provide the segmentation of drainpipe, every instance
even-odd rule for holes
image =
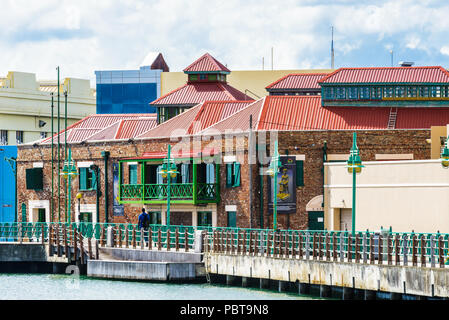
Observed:
[[[104,181],[105,189],[105,196],[104,194],[105,200],[105,223],[108,223],[108,200],[109,196],[108,187],[108,161],[110,153],[111,152],[106,151],[102,151],[101,154],[101,155],[104,159],[104,173],[105,179],[104,177],[105,183]]]

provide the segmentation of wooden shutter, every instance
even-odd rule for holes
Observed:
[[[234,182],[233,186],[235,187],[240,186],[241,175],[240,174],[240,163],[236,162],[234,164]]]
[[[297,160],[296,163],[296,186],[304,186],[304,161],[302,160]]]
[[[79,189],[82,190],[86,190],[87,188],[87,168],[79,168]]]
[[[232,173],[233,165],[228,163],[227,165],[226,163],[226,187],[232,187],[233,183],[232,179],[233,175]]]
[[[129,165],[129,184],[137,184],[137,165]]]

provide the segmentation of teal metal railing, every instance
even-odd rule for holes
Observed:
[[[180,226],[150,225],[149,229],[145,231],[139,230],[137,224],[108,223],[0,223],[0,241],[23,241],[34,242],[49,241],[49,228],[60,230],[66,229],[67,241],[70,242],[75,230],[85,238],[97,240],[100,246],[105,246],[109,242],[115,247],[122,247],[132,248],[143,247],[150,250],[178,250],[191,251],[194,247],[194,235],[197,230],[203,231],[204,247],[208,253],[245,255],[253,255],[289,259],[305,259],[359,263],[396,265],[445,268],[449,263],[449,234],[433,233],[400,233],[383,230],[379,232],[358,232],[353,236],[349,231],[280,230],[218,227],[200,226]]]

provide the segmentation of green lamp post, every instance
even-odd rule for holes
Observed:
[[[282,165],[280,158],[280,156],[278,150],[278,141],[275,141],[275,149],[268,169],[267,172],[270,176],[274,178],[273,189],[273,229],[277,231],[277,200],[278,196],[277,191],[277,186],[278,174],[279,170]]]
[[[172,146],[168,145],[168,151],[167,156],[168,157],[164,158],[162,168],[160,172],[159,172],[164,179],[167,178],[167,212],[166,225],[169,226],[170,224],[170,208],[171,186],[171,179],[176,178],[176,177],[178,173],[176,165],[173,158],[171,158],[171,147]]]
[[[348,172],[352,174],[353,178],[352,197],[352,235],[355,236],[355,226],[356,204],[356,174],[360,173],[363,167],[358,148],[356,144],[356,134],[354,131],[353,136],[353,144],[351,149],[349,158],[347,162],[347,166]]]
[[[71,155],[71,150],[69,147],[68,152],[68,156],[64,162],[64,165],[61,174],[64,178],[68,180],[68,198],[66,194],[67,208],[67,214],[66,218],[68,223],[71,223],[71,200],[70,202],[71,196],[71,180],[72,176],[78,175],[77,169]]]

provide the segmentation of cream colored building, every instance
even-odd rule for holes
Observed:
[[[57,92],[58,90],[56,81],[37,81],[35,74],[31,73],[17,72],[9,72],[5,78],[0,78],[0,144],[7,145],[16,145],[22,143],[29,143],[51,135],[51,92],[54,92],[54,131],[57,132],[57,115],[58,111],[57,98]],[[63,93],[66,89],[68,93],[67,107],[68,125],[72,124],[88,115],[96,113],[96,99],[94,90],[90,88],[90,80],[67,78],[60,81],[60,129],[64,129],[64,97]]]
[[[269,95],[265,88],[270,84],[289,74],[298,73],[329,73],[334,70],[328,69],[314,69],[312,70],[261,70],[239,71],[235,71],[231,70],[231,72],[227,77],[228,84],[255,99]],[[161,96],[165,95],[173,90],[182,86],[187,82],[187,75],[182,72],[161,72]]]
[[[414,160],[380,161],[363,162],[364,167],[356,179],[356,210],[355,227],[356,231],[374,231],[391,227],[394,232],[416,232],[431,233],[438,232],[449,233],[449,169],[443,167],[438,159],[430,160]],[[325,227],[329,230],[352,230],[352,174],[348,173],[345,162],[339,163],[325,163],[325,191],[324,195],[325,213]]]

